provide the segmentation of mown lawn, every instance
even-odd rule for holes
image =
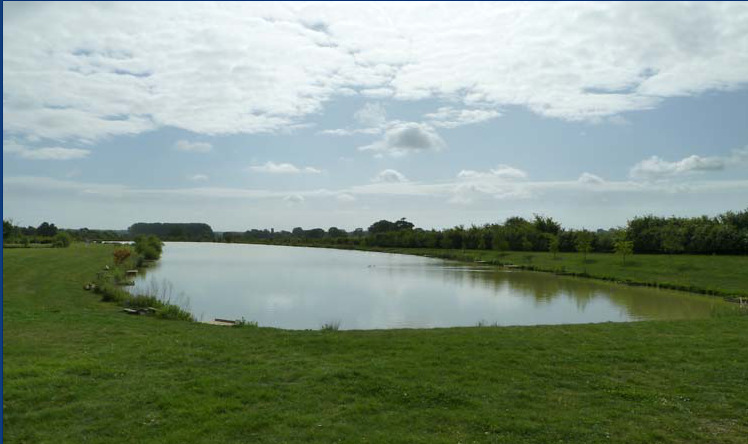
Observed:
[[[708,320],[562,326],[330,332],[221,327],[124,315],[117,306],[99,302],[97,297],[81,287],[110,259],[113,246],[74,246],[68,249],[15,249],[3,251],[3,433],[5,442],[425,442],[675,442],[744,443],[748,434],[748,316],[726,316]],[[719,278],[719,286],[740,284],[727,275]]]

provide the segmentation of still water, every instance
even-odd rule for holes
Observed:
[[[216,318],[253,320],[261,325],[290,329],[319,329],[324,323],[340,323],[340,329],[417,328],[487,325],[525,325],[696,318],[708,317],[719,300],[670,291],[626,286],[533,272],[503,270],[492,267],[473,266],[436,259],[404,255],[324,249],[254,245],[198,243],[166,243],[161,260],[137,280],[135,290],[153,286],[170,287],[172,296],[179,298],[199,320],[208,321]]]

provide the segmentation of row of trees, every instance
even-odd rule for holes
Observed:
[[[213,241],[215,237],[214,233],[210,225],[203,223],[136,223],[128,228],[128,232],[131,237],[154,235],[166,241]]]
[[[51,244],[55,247],[67,247],[71,244],[73,239],[70,233],[58,229],[54,223],[44,222],[37,227],[30,226],[26,227],[16,226],[9,220],[3,220],[3,243],[24,246],[28,247],[32,244]]]
[[[549,217],[536,215],[530,220],[520,217],[511,217],[502,223],[456,227],[440,230],[426,230],[416,227],[404,218],[397,221],[380,220],[374,223],[366,230],[359,228],[350,233],[333,226],[327,230],[317,228],[305,230],[299,227],[291,231],[249,230],[243,233],[235,232],[223,233],[223,242],[264,242],[280,244],[323,244],[386,247],[465,249],[512,251],[589,252],[619,253],[624,256],[635,253],[748,254],[748,209],[740,212],[728,212],[712,218],[706,216],[691,218],[645,216],[632,219],[625,227],[593,231],[562,228],[560,223]]]

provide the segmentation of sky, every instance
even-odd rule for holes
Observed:
[[[424,229],[500,222],[511,216],[547,215],[574,229],[618,227],[639,214],[694,216],[748,208],[748,3],[358,3],[59,3],[3,2],[3,217],[24,226],[48,221],[62,227],[124,229],[136,222],[207,222],[217,231],[241,231],[252,228],[368,227],[375,220],[407,218]]]

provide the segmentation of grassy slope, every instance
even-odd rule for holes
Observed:
[[[613,254],[597,253],[589,254],[586,265],[580,253],[559,253],[555,259],[552,254],[544,252],[508,252],[504,253],[488,250],[463,250],[408,248],[358,248],[366,250],[421,255],[468,261],[482,260],[499,264],[512,264],[544,271],[562,271],[570,273],[587,273],[590,277],[646,284],[658,284],[675,288],[716,294],[748,296],[748,256],[669,255],[640,255],[628,256],[624,267],[621,257]]]
[[[504,328],[464,328],[412,331],[298,332],[251,328],[229,328],[128,316],[80,288],[111,257],[111,246],[75,246],[65,250],[8,250],[3,252],[3,340],[4,438],[6,442],[326,442],[598,442],[744,442],[748,432],[748,316],[735,316],[699,321]]]

